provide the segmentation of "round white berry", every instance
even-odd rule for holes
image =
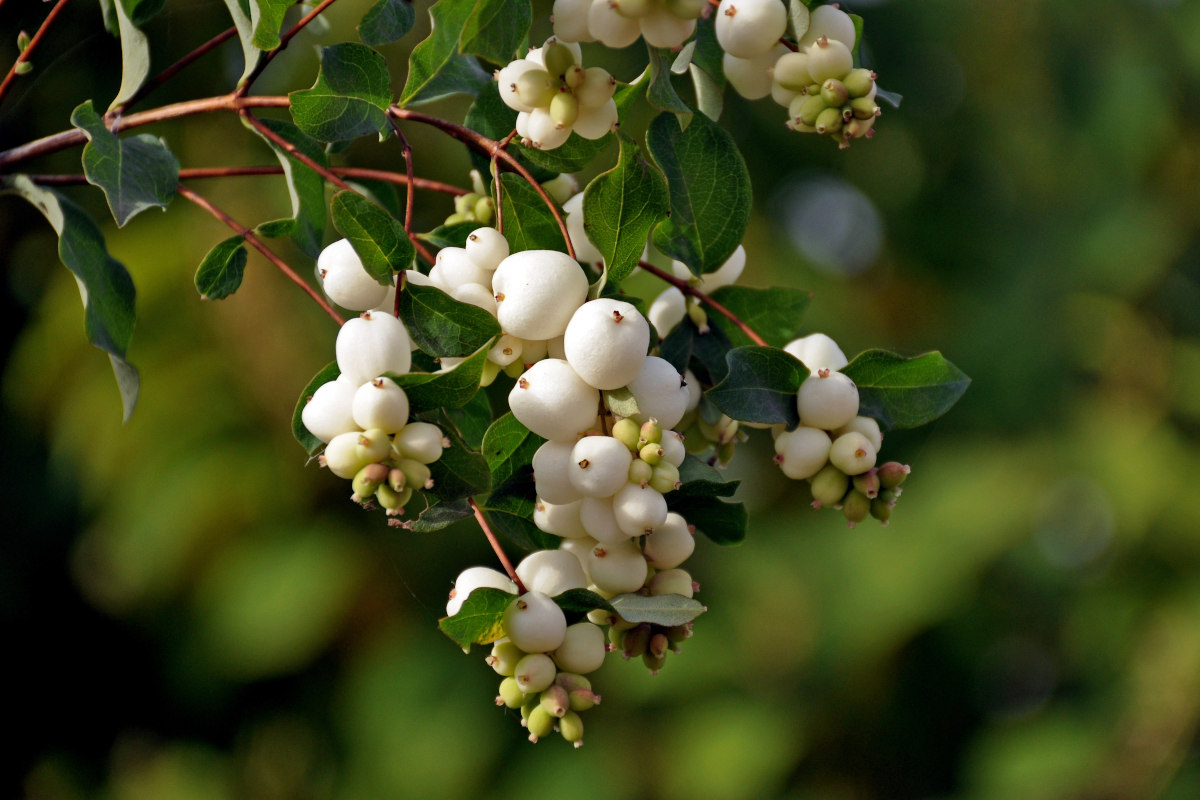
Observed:
[[[495,317],[498,310],[498,305],[489,288],[483,285],[475,283],[465,283],[454,288],[449,294],[455,299],[482,309]]]
[[[495,228],[487,227],[480,227],[468,235],[465,245],[466,252],[478,267],[489,272],[494,271],[501,261],[510,254],[509,244],[503,235]],[[490,284],[490,278],[486,283]]]
[[[575,674],[586,674],[594,671],[602,665],[607,651],[604,630],[589,621],[582,621],[568,627],[563,644],[551,654],[559,668],[564,671]]]
[[[563,334],[574,311],[585,301],[588,289],[587,277],[577,263],[566,254],[548,250],[528,250],[515,253],[502,260],[492,276],[491,286],[498,302],[497,316],[503,330],[525,339],[550,339]]]
[[[739,245],[726,261],[716,270],[698,277],[693,275],[688,267],[684,263],[677,261],[672,261],[672,271],[676,278],[692,282],[702,291],[710,293],[725,286],[733,284],[739,278],[743,271],[746,263],[746,253],[744,247]]]
[[[587,497],[604,498],[614,496],[628,481],[628,471],[633,458],[630,450],[620,441],[610,436],[588,436],[581,439],[574,445],[567,467],[571,482],[579,493]]]
[[[722,0],[715,13],[715,31],[718,42],[725,51],[739,58],[752,58],[773,49],[787,28],[787,12],[781,0]]]
[[[522,693],[528,695],[538,693],[550,687],[558,670],[550,656],[541,652],[527,654],[518,661],[514,668],[513,676]]]
[[[603,258],[599,251],[586,236],[582,209],[584,196],[582,191],[568,199],[563,205],[569,234],[578,260],[585,263],[598,267],[603,264]]]
[[[317,259],[317,272],[323,289],[333,302],[345,308],[357,311],[364,311],[375,307],[383,300],[388,288],[386,284],[381,284],[366,272],[360,259],[347,239],[342,239],[331,244],[322,250]]]
[[[445,247],[440,250],[435,259],[435,265],[431,268],[430,277],[435,283],[448,292],[461,285],[471,283],[490,286],[492,276],[491,271],[480,267],[465,248],[453,247]]]
[[[677,468],[681,466],[686,457],[686,451],[682,434],[673,430],[668,430],[663,432],[661,445],[663,450],[663,459]]]
[[[394,381],[385,377],[379,377],[362,385],[356,392],[353,399],[352,411],[355,422],[363,429],[379,428],[392,435],[404,428],[407,423],[410,409],[406,394]]]
[[[411,366],[411,351],[409,335],[401,322],[391,314],[375,312],[367,312],[359,317],[349,319],[339,330],[335,344],[336,359],[341,372],[358,385],[362,384],[388,372],[403,374],[408,372]]]
[[[524,340],[520,339],[509,334],[503,334],[489,351],[488,359],[499,366],[504,367],[515,362],[520,358],[523,351]]]
[[[517,82],[521,75],[531,70],[540,69],[539,65],[525,59],[519,59],[510,63],[495,74],[502,100],[511,108],[520,112],[528,113],[534,109],[525,102],[520,98],[517,89]]]
[[[875,419],[865,416],[857,416],[849,423],[833,431],[836,437],[851,432],[858,432],[865,436],[877,452],[881,449],[883,437],[879,424]]]
[[[393,442],[393,448],[405,457],[413,459],[423,464],[429,464],[438,460],[441,456],[443,448],[443,434],[440,428],[433,424],[425,422],[411,422],[402,428],[395,436]]]
[[[576,310],[564,332],[564,348],[568,361],[580,377],[593,386],[602,390],[611,390],[626,386],[638,375],[646,358],[650,335],[649,324],[632,304],[610,298],[601,298],[585,303]]]
[[[779,44],[762,54],[748,59],[739,58],[728,53],[723,54],[723,69],[726,79],[740,95],[748,99],[759,99],[770,94],[772,85],[772,69],[780,57],[790,52],[784,45]]]
[[[651,578],[648,584],[651,596],[658,596],[670,594],[676,594],[691,598],[695,590],[695,586],[689,573],[681,569],[673,568],[660,571]]]
[[[503,616],[502,625],[509,639],[522,650],[528,653],[544,653],[557,649],[565,639],[566,621],[561,608],[547,595],[537,592],[527,592],[512,602]]]
[[[600,139],[606,134],[614,130],[619,120],[618,111],[614,100],[610,100],[597,106],[587,106],[581,107],[573,128],[574,132],[583,138],[591,140]]]
[[[642,552],[631,538],[622,542],[611,544],[601,543],[595,546],[588,556],[588,572],[595,585],[604,591],[616,594],[634,592],[640,589],[645,582],[648,572],[648,566]]]
[[[630,45],[641,36],[641,28],[637,19],[624,16],[618,12],[616,5],[609,0],[592,0],[588,13],[588,29],[591,35],[607,47],[618,49]]]
[[[648,311],[648,317],[660,338],[664,338],[681,323],[686,315],[686,299],[681,290],[673,286],[666,289],[658,295],[652,303]]]
[[[664,48],[675,48],[680,46],[692,35],[696,27],[696,20],[680,18],[667,9],[665,4],[653,9],[640,20],[641,35],[649,46]]]
[[[806,49],[823,36],[829,39],[840,41],[848,47],[853,47],[856,37],[855,25],[849,15],[842,11],[835,5],[822,5],[812,10],[809,19],[809,26],[803,37],[798,40],[797,45],[800,49]]]
[[[660,492],[649,486],[644,487],[631,483],[627,483],[613,498],[612,505],[615,519],[621,531],[631,537],[643,535],[660,526],[665,522],[668,511],[665,499]]]
[[[826,369],[821,369],[810,374],[801,385],[797,397],[797,406],[802,425],[828,430],[834,430],[848,424],[857,414],[859,406],[859,392],[853,381],[846,375]]]
[[[370,459],[364,459],[360,453],[359,442],[362,431],[351,431],[334,436],[327,445],[322,454],[322,463],[337,477],[349,480],[353,478],[360,469],[370,463]]]
[[[540,530],[568,539],[578,539],[588,537],[588,533],[580,521],[580,511],[581,501],[577,500],[573,502],[560,504],[552,503],[539,496],[536,503],[533,518],[534,523]]]
[[[575,442],[571,441],[547,441],[541,445],[532,457],[532,464],[538,496],[552,503],[558,504],[573,503],[583,497],[572,481],[569,468]]]
[[[534,364],[519,378],[509,395],[509,406],[515,417],[530,430],[546,439],[573,442],[577,435],[587,430],[595,424],[600,397],[599,392],[581,379],[566,361],[548,358]]]
[[[823,430],[801,426],[794,430],[781,432],[775,439],[776,460],[786,476],[797,480],[812,477],[828,462],[831,442],[827,434]]]
[[[355,422],[352,409],[356,388],[348,381],[333,380],[322,384],[314,393],[302,409],[301,418],[304,425],[311,433],[323,442],[328,443],[337,435],[369,426],[360,426]]]
[[[670,569],[678,566],[691,556],[695,547],[694,536],[683,517],[675,512],[669,512],[663,524],[654,529],[644,540],[644,554],[648,564],[656,569]]]
[[[655,418],[664,429],[673,428],[682,418],[687,409],[689,398],[688,386],[682,375],[667,361],[654,355],[645,359],[637,375],[628,385],[637,402],[639,410],[643,416]]]
[[[853,67],[853,60],[852,55],[847,45],[838,40],[820,37],[808,49],[808,70],[815,83],[823,83],[831,78],[842,79]]]
[[[590,42],[595,40],[588,28],[588,16],[591,0],[555,0],[552,7],[552,18],[555,36],[570,42]]]
[[[859,475],[869,470],[875,465],[877,453],[869,440],[863,434],[856,432],[850,432],[840,436],[832,443],[829,454],[829,462],[848,475]]]
[[[588,580],[576,558],[570,554],[559,550],[540,550],[526,556],[516,567],[517,576],[526,588],[553,597],[572,589],[580,589],[586,587]]]
[[[579,512],[581,523],[591,538],[603,544],[613,544],[623,542],[631,537],[621,530],[616,520],[611,499],[585,497],[581,503]]]
[[[832,338],[822,333],[814,333],[807,336],[793,340],[785,345],[783,349],[806,365],[811,373],[823,368],[833,371],[839,370],[849,363],[842,350]]]
[[[473,591],[480,588],[495,588],[515,595],[517,590],[515,583],[503,573],[487,567],[470,567],[459,574],[451,591],[447,605],[447,616],[453,616],[458,613],[462,605]]]
[[[562,125],[555,120],[547,108],[535,108],[530,113],[527,125],[528,137],[531,141],[534,148],[542,150],[556,149],[566,142],[572,131],[571,126]]]

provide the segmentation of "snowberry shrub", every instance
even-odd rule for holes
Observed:
[[[555,0],[552,38],[530,48],[531,7],[516,0],[441,0],[432,8],[433,34],[414,48],[406,70],[374,48],[406,37],[413,21],[381,0],[357,24],[361,40],[326,44],[312,86],[274,97],[257,92],[259,76],[319,14],[342,14],[344,5],[323,4],[303,17],[266,13],[263,0],[252,0],[251,13],[233,12],[245,68],[235,85],[214,69],[214,95],[129,114],[175,67],[147,81],[150,42],[116,3],[127,72],[106,113],[81,97],[67,131],[0,152],[0,192],[26,199],[45,214],[60,238],[60,254],[81,282],[90,340],[109,355],[128,415],[138,394],[138,371],[125,359],[135,314],[133,280],[105,248],[100,227],[53,185],[81,181],[38,172],[38,158],[83,143],[83,179],[103,191],[119,226],[145,209],[187,200],[233,231],[201,258],[194,282],[202,298],[219,301],[238,292],[251,248],[309,296],[332,320],[326,365],[302,391],[291,424],[299,442],[364,509],[380,510],[390,526],[429,535],[463,519],[478,522],[502,566],[469,566],[454,580],[440,628],[460,646],[492,645],[486,661],[500,678],[496,700],[538,740],[554,733],[580,747],[584,714],[601,702],[590,679],[613,650],[657,673],[696,630],[699,585],[686,565],[701,536],[722,545],[746,538],[746,515],[720,470],[749,436],[771,436],[782,476],[806,482],[815,507],[840,510],[848,525],[890,519],[911,469],[898,461],[882,461],[885,430],[923,425],[949,410],[969,381],[937,352],[909,358],[874,349],[848,359],[830,335],[805,331],[797,314],[808,294],[791,287],[752,288],[738,283],[758,255],[741,244],[751,213],[751,185],[737,141],[719,124],[722,86],[786,107],[789,129],[828,135],[841,147],[874,134],[880,100],[895,102],[860,58],[860,22],[835,6],[773,0]],[[184,167],[161,138],[125,130],[192,113],[231,112],[279,158],[279,167]],[[293,207],[286,220],[235,220],[192,187],[194,177],[276,174]],[[426,180],[406,131],[430,127],[473,152],[478,167],[463,188]],[[646,70],[617,75],[584,63],[644,41]],[[413,106],[456,92],[474,98],[464,123],[424,113]],[[355,165],[373,145],[401,147],[403,174]],[[638,270],[661,286],[645,304],[623,285]],[[0,99],[25,72],[40,36],[28,37],[20,66],[0,86]],[[417,206],[445,219],[431,231],[413,222]],[[176,67],[206,55],[216,41],[199,43]],[[572,171],[595,175],[581,192]],[[398,95],[390,88],[392,74],[406,75]],[[691,92],[671,77],[684,71],[692,81]],[[282,252],[271,240],[283,237],[295,246]],[[507,551],[528,551],[515,568]]]

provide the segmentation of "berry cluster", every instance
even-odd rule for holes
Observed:
[[[613,96],[618,83],[607,71],[600,67],[582,68],[580,45],[550,37],[542,48],[532,48],[525,57],[512,62],[496,73],[501,98],[511,108],[518,111],[516,130],[526,144],[538,149],[554,149],[565,143],[573,131],[585,139],[599,139],[616,127],[618,114]]]
[[[555,0],[552,18],[556,35],[568,41],[585,42],[598,41],[610,48],[623,48],[642,38],[652,47],[678,48],[695,32],[696,20],[703,14],[708,0]]]

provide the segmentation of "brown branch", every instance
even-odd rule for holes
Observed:
[[[20,53],[12,66],[0,84],[0,101],[2,99],[17,76],[17,71],[20,65],[28,62],[30,55],[43,38],[56,18],[70,0],[58,0],[31,39],[27,47]]]
[[[395,119],[389,115],[388,119],[394,132],[402,145],[402,153],[406,167],[406,175],[408,179],[408,189],[406,199],[404,226],[407,235],[412,238],[412,218],[414,202],[414,173],[411,146]]]
[[[550,210],[559,227],[570,256],[575,259],[575,253],[565,221],[558,207],[545,190],[520,163],[497,142],[470,129],[433,116],[392,105],[387,113],[400,119],[407,119],[434,127],[490,157],[497,157],[502,160],[514,171],[521,175],[538,194]]]
[[[717,312],[728,319],[740,329],[756,344],[760,346],[769,346],[767,342],[747,324],[731,311],[708,295],[694,288],[689,282],[664,271],[645,261],[639,261],[637,266],[680,289],[683,293],[697,298]]]
[[[281,258],[272,251],[249,229],[242,225],[210,202],[180,183],[176,189],[177,193],[200,207],[225,224],[241,236],[249,244],[258,250],[288,278],[295,283],[309,295],[340,327],[345,321],[323,296],[305,281]]]
[[[486,518],[472,496],[468,498],[468,502],[473,511],[477,521],[509,577],[513,580],[522,595],[528,591],[519,578],[513,565],[492,531]]]
[[[197,114],[228,110],[236,111],[245,108],[260,108],[264,107],[285,108],[290,104],[287,96],[263,96],[239,98],[230,94],[181,102],[118,118],[112,121],[110,129],[113,133],[153,123]],[[35,157],[85,143],[87,139],[82,130],[72,129],[47,136],[10,149],[0,153],[0,171],[13,164]]]
[[[232,26],[196,48],[165,69],[140,87],[129,99],[107,113],[106,117],[112,119],[120,116],[129,108],[135,105],[160,86],[172,78],[186,67],[231,38],[237,35],[237,28]]]
[[[281,42],[279,46],[267,52],[247,78],[241,82],[235,92],[237,96],[244,97],[253,83],[261,74],[276,55],[287,47],[291,39],[325,10],[337,0],[323,0],[303,17],[290,29],[281,35]]]

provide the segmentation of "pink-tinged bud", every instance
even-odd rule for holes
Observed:
[[[660,632],[651,637],[647,650],[647,654],[656,658],[664,658],[669,649],[669,640],[665,633]]]
[[[624,648],[623,653],[624,658],[629,659],[642,655],[646,652],[651,636],[651,628],[648,623],[642,623],[629,630],[625,634],[623,641]]]
[[[570,698],[567,690],[558,685],[552,685],[541,693],[539,705],[555,718],[562,718],[570,708]]]
[[[899,486],[904,482],[912,470],[909,466],[893,461],[885,463],[878,468],[878,475],[881,487],[885,489],[892,489]]]
[[[582,739],[584,731],[583,722],[579,715],[573,711],[568,711],[559,722],[559,729],[560,733],[565,740],[573,743],[576,748],[581,747],[583,743]]]
[[[585,711],[600,703],[601,697],[593,692],[591,689],[577,688],[569,692],[569,708],[573,711]]]
[[[858,523],[863,521],[870,515],[871,500],[862,493],[856,490],[851,490],[843,501],[842,511],[850,527],[854,527]]]
[[[853,477],[854,488],[872,500],[877,497],[881,487],[881,483],[879,478],[877,469],[872,469],[865,473]]]

